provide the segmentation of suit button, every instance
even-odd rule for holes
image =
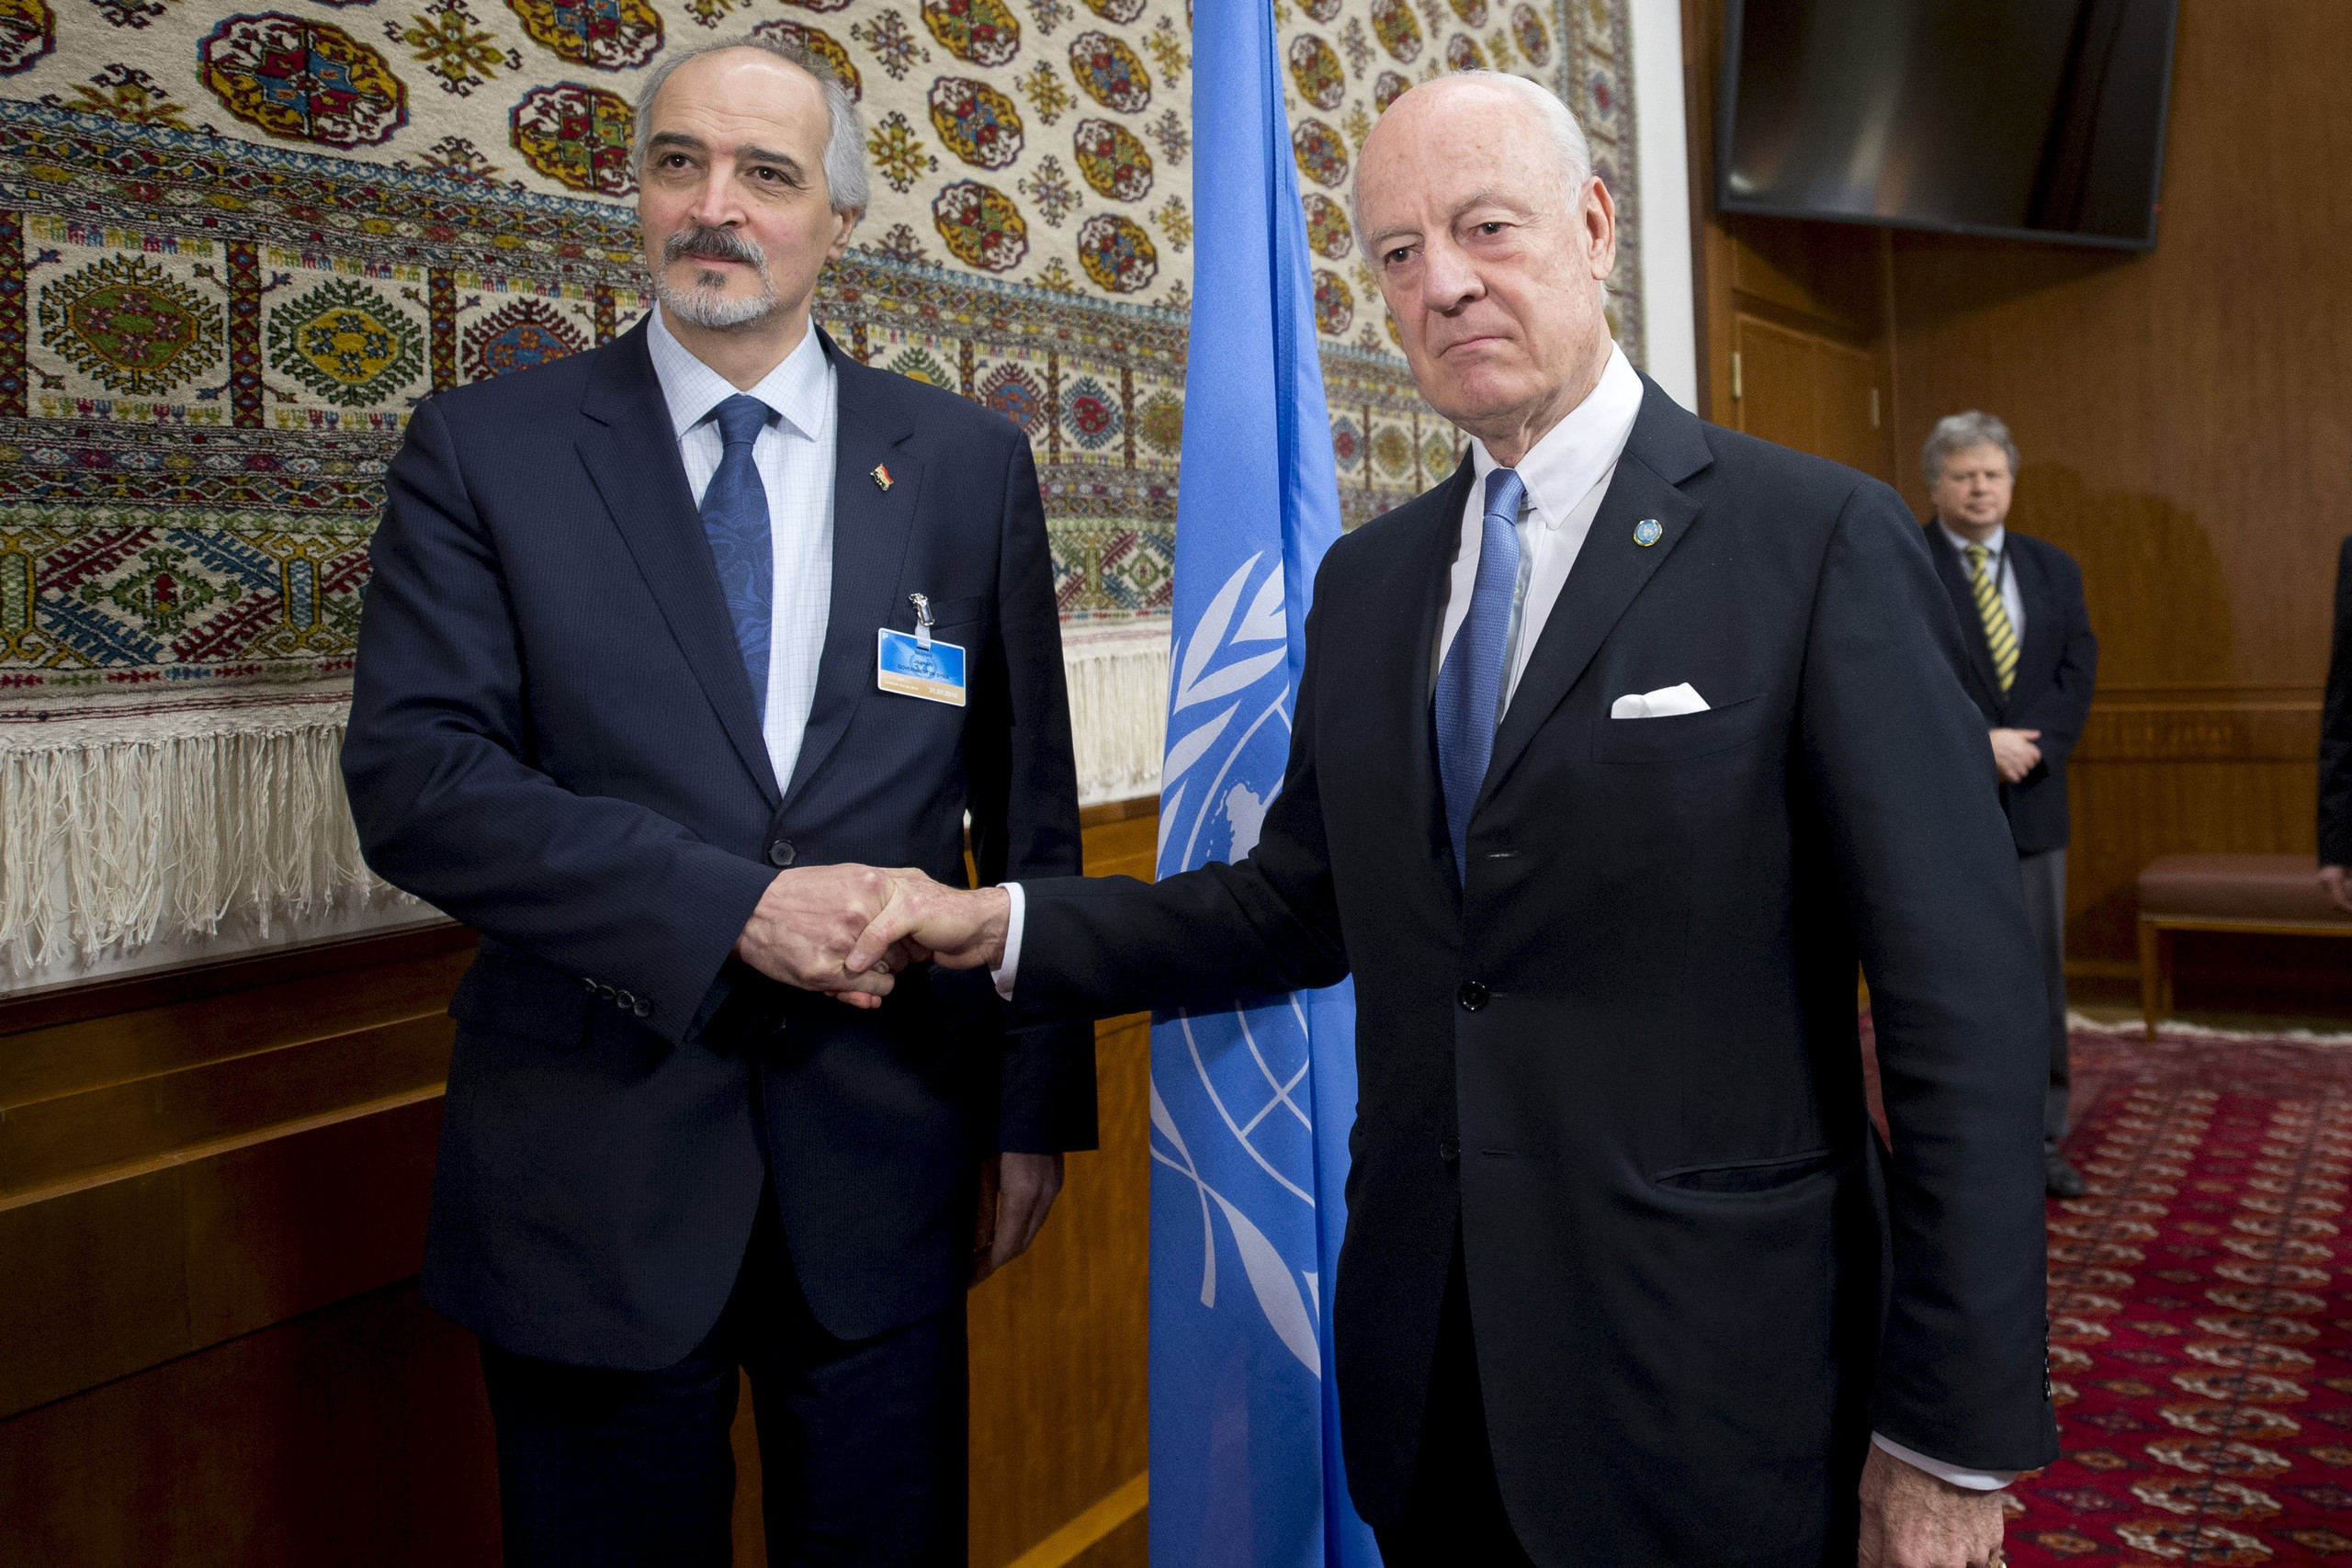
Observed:
[[[631,1010],[637,1018],[642,1020],[650,1017],[653,1010],[650,1002],[646,998],[639,998],[634,1001]]]
[[[617,1007],[626,1011],[633,1010],[637,999],[631,992],[624,989],[616,992],[614,998]]]
[[[1465,1010],[1476,1011],[1483,1008],[1488,1000],[1489,992],[1483,984],[1474,981],[1463,983],[1458,991],[1457,998],[1460,1006]]]
[[[1449,1164],[1456,1163],[1459,1156],[1459,1144],[1457,1138],[1450,1135],[1440,1140],[1438,1146],[1439,1156],[1442,1162]]]
[[[583,976],[582,983],[586,992],[592,996],[598,991],[598,983],[591,976]]]
[[[780,868],[791,866],[796,857],[795,847],[790,841],[779,839],[772,842],[767,848],[767,858],[773,865]]]

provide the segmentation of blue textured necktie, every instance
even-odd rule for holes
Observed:
[[[1442,664],[1435,691],[1433,715],[1445,814],[1459,882],[1467,886],[1466,835],[1468,821],[1490,762],[1498,716],[1507,644],[1521,552],[1516,525],[1526,486],[1513,469],[1498,468],[1487,476],[1479,558],[1468,610]]]
[[[764,720],[772,628],[773,558],[767,494],[753,458],[755,440],[770,416],[766,404],[746,394],[736,394],[718,404],[714,413],[724,445],[723,455],[703,497],[700,513],[752,691],[755,709]]]

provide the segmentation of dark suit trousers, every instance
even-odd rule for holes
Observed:
[[[2045,1150],[2055,1152],[2068,1132],[2071,1075],[2066,1021],[2068,1007],[2064,971],[2065,849],[2019,855],[2018,864],[2026,910],[2035,947],[2041,958],[2048,1032],[2049,1077],[2045,1104]]]
[[[1473,1563],[1487,1568],[1533,1568],[1507,1517],[1496,1476],[1477,1368],[1461,1244],[1457,1238],[1441,1315],[1439,1337],[1414,1473],[1401,1514],[1388,1526],[1374,1530],[1385,1568],[1455,1568]]]
[[[768,1560],[771,1564],[934,1567],[966,1562],[967,1371],[964,1303],[865,1341],[840,1341],[819,1327],[801,1295],[771,1196],[763,1201],[736,1288],[712,1335],[676,1366],[646,1372],[576,1367],[521,1357],[483,1341],[482,1361],[495,1427],[507,1568],[729,1568],[735,1475],[730,1438],[741,1367],[752,1381],[761,1456]]]

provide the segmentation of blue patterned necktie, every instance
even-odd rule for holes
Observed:
[[[1498,717],[1506,651],[1521,550],[1516,525],[1526,486],[1513,469],[1498,468],[1487,476],[1479,558],[1468,610],[1441,666],[1434,698],[1434,719],[1440,773],[1447,822],[1459,882],[1466,886],[1466,836],[1468,821],[1489,765]]]
[[[714,413],[724,445],[722,457],[703,497],[700,513],[752,691],[756,711],[764,718],[772,629],[773,558],[767,494],[753,458],[754,442],[769,418],[768,406],[752,396],[738,393],[718,404]]]

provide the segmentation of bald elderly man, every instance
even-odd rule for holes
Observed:
[[[2007,826],[1984,780],[1984,728],[1961,682],[1961,631],[1916,525],[1889,488],[1851,470],[1700,423],[1630,367],[1602,313],[1617,240],[1613,206],[1572,117],[1531,83],[1469,73],[1415,88],[1386,111],[1358,163],[1358,224],[1422,395],[1473,438],[1451,479],[1336,543],[1319,570],[1286,780],[1250,857],[1159,881],[1049,879],[967,893],[907,878],[844,963],[851,978],[903,938],[951,965],[991,965],[1019,1020],[1207,1006],[1356,976],[1361,1093],[1335,1306],[1337,1377],[1350,1489],[1391,1563],[1984,1566],[2000,1559],[1999,1484],[2055,1454],[2045,1356],[2039,979]],[[1870,981],[1892,1150],[1866,1120],[1854,998],[1857,963]]]

